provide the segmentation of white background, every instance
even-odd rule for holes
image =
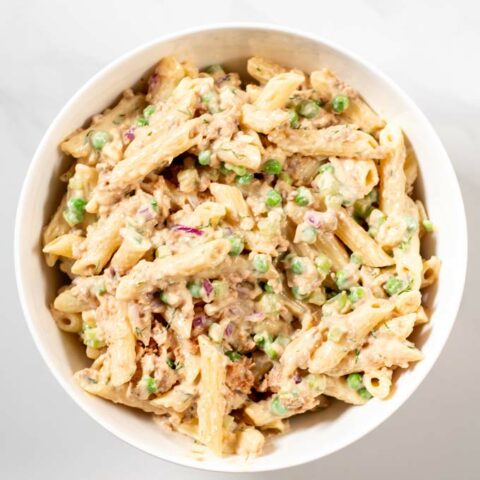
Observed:
[[[470,260],[465,296],[454,331],[438,363],[418,391],[391,419],[359,442],[324,459],[302,467],[254,477],[279,480],[295,478],[362,479],[480,479],[480,320],[477,307],[480,296],[480,217],[480,58],[479,3],[474,0],[431,1],[341,0],[317,1],[238,1],[82,0],[48,1],[0,0],[0,216],[1,271],[0,386],[0,477],[4,479],[107,479],[166,478],[173,480],[196,478],[217,480],[227,475],[200,472],[165,463],[138,451],[113,437],[82,412],[66,395],[48,371],[30,337],[20,309],[15,288],[12,253],[14,215],[21,184],[34,151],[48,125],[69,97],[99,69],[126,51],[160,35],[191,26],[224,21],[246,21],[269,22],[316,33],[345,46],[378,66],[401,86],[426,113],[446,146],[459,178],[466,204],[469,226]],[[231,475],[245,480],[256,475]]]

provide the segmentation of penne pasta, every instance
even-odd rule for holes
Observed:
[[[401,212],[405,207],[404,203],[405,199],[406,185],[406,179],[404,169],[406,154],[403,135],[399,128],[390,123],[380,132],[380,145],[388,149],[388,154],[381,160],[380,167],[380,178],[379,201],[380,208],[385,215],[389,216]]]
[[[52,254],[56,256],[62,256],[62,257],[75,259],[78,255],[78,249],[85,239],[81,236],[75,234],[67,233],[69,234],[64,234],[56,238],[44,246],[42,251],[47,254]]]
[[[358,254],[366,265],[373,267],[382,267],[389,266],[394,264],[394,259],[385,253],[382,249],[355,220],[351,217],[342,209],[338,216],[338,227],[335,233],[354,253]]]
[[[286,69],[267,59],[255,56],[250,58],[247,62],[247,70],[250,75],[261,84],[265,84],[272,78],[275,76],[286,72]]]
[[[84,249],[85,253],[72,265],[72,273],[79,275],[95,275],[101,272],[103,268],[120,245],[122,241],[120,231],[124,223],[121,216],[118,212],[105,219],[100,220],[98,223],[91,226],[87,233]]]
[[[328,156],[364,159],[381,158],[382,154],[375,139],[367,133],[355,129],[348,125],[341,125],[320,129],[301,129],[296,130],[276,129],[269,134],[269,140],[273,142],[289,153],[300,153],[307,156]]]
[[[199,420],[199,438],[201,442],[209,447],[214,452],[218,454],[222,454],[223,444],[223,422],[226,411],[226,402],[221,391],[226,379],[226,373],[224,356],[210,340],[204,336],[199,337],[200,357],[200,364],[201,376],[198,406],[197,413]]]
[[[305,80],[303,74],[292,72],[286,72],[284,73],[280,73],[269,79],[254,104],[260,110],[272,111],[284,107],[293,93]]]
[[[212,182],[210,185],[210,190],[217,202],[225,206],[227,214],[232,221],[237,222],[244,218],[249,216],[249,209],[240,190],[235,187]]]

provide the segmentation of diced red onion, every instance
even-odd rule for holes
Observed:
[[[306,215],[306,218],[307,222],[316,228],[319,228],[322,222],[322,214],[318,212],[312,211],[308,211]]]
[[[205,317],[201,315],[196,317],[195,317],[192,322],[192,328],[200,328],[204,326],[205,322]]]
[[[132,127],[131,126],[124,134],[125,138],[130,142],[134,140],[135,138],[134,128]]]
[[[230,323],[229,323],[226,328],[225,331],[225,336],[227,337],[231,336],[234,330],[234,324]]]
[[[310,210],[306,212],[304,219],[310,224],[315,227],[327,232],[331,231],[335,231],[337,228],[337,217],[336,213],[330,211],[326,212],[321,212]]]
[[[264,319],[265,318],[265,314],[262,312],[256,312],[246,317],[246,320],[254,322],[260,321]]]
[[[153,212],[149,205],[145,206],[143,206],[143,207],[139,209],[137,213],[142,216],[143,216],[146,221],[151,220],[155,217]]]
[[[302,379],[301,375],[295,374],[294,379],[294,383],[297,384],[301,383]]]
[[[173,225],[171,230],[182,232],[184,232],[200,236],[204,235],[205,232],[201,230],[194,227],[191,227],[183,225]]]
[[[229,75],[230,74],[226,74],[220,77],[215,80],[215,84],[218,86],[219,85],[225,81],[226,81],[230,78]]]
[[[209,280],[208,279],[204,279],[202,284],[205,291],[208,297],[213,291],[213,286]]]

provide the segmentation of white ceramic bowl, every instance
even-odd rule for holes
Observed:
[[[467,237],[463,202],[454,171],[445,151],[430,124],[410,99],[389,79],[364,61],[325,40],[279,27],[237,24],[198,28],[162,38],[132,51],[106,67],[77,92],[62,110],[47,131],[32,161],[23,188],[16,220],[15,251],[16,273],[21,302],[33,337],[48,366],[65,390],[91,417],[120,438],[144,451],[163,459],[202,469],[224,471],[266,471],[297,465],[319,458],[343,448],[371,431],[402,405],[424,379],[439,355],[452,328],[462,296],[467,260]],[[291,432],[271,440],[263,456],[247,463],[237,458],[218,458],[207,455],[199,462],[192,452],[192,443],[180,435],[160,429],[150,417],[86,394],[72,381],[72,373],[88,364],[83,350],[72,337],[59,331],[47,310],[58,284],[58,278],[54,271],[46,267],[41,253],[40,238],[42,228],[58,203],[61,192],[58,176],[65,166],[57,146],[67,134],[113,102],[122,90],[136,82],[164,55],[174,55],[200,66],[221,63],[234,70],[244,71],[246,58],[259,54],[281,64],[309,71],[326,65],[358,89],[370,104],[386,118],[395,121],[402,127],[418,157],[421,172],[416,193],[425,200],[431,218],[439,231],[424,247],[426,255],[435,252],[444,262],[435,292],[427,292],[426,299],[433,311],[430,324],[422,328],[417,337],[425,357],[423,361],[398,375],[395,392],[391,399],[384,401],[371,400],[364,408],[346,407],[339,403],[322,413],[305,415],[293,420]]]

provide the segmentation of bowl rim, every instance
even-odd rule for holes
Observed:
[[[383,423],[410,398],[429,373],[445,346],[458,315],[464,292],[468,255],[468,240],[465,207],[458,179],[449,156],[436,132],[427,117],[407,94],[388,76],[367,60],[346,48],[311,32],[274,24],[255,22],[221,22],[187,28],[159,36],[128,51],[106,64],[76,91],[59,111],[45,132],[31,160],[24,180],[19,198],[15,221],[14,244],[14,259],[16,283],[23,314],[35,344],[48,368],[62,387],[78,406],[105,429],[126,443],[157,458],[179,465],[212,472],[262,472],[279,470],[293,467],[312,462],[342,449],[364,437]],[[198,33],[219,32],[232,29],[241,30],[257,30],[294,35],[322,44],[338,52],[347,59],[355,61],[389,86],[395,93],[422,121],[445,155],[446,166],[450,171],[450,182],[458,201],[456,205],[461,231],[457,232],[457,238],[465,253],[462,259],[457,259],[458,282],[457,296],[449,300],[454,303],[450,323],[444,327],[444,332],[436,351],[423,360],[427,365],[423,373],[412,383],[404,386],[402,398],[394,408],[379,419],[373,421],[354,435],[334,444],[320,455],[314,453],[303,459],[286,461],[279,465],[268,464],[260,467],[251,464],[247,466],[236,463],[218,462],[212,467],[210,460],[199,462],[186,456],[182,461],[168,454],[162,455],[140,444],[129,435],[119,431],[106,418],[84,402],[77,391],[63,377],[49,357],[48,348],[42,344],[35,326],[35,313],[31,308],[26,294],[25,280],[21,273],[24,260],[20,246],[22,229],[27,217],[26,213],[28,193],[35,181],[34,166],[40,161],[44,149],[48,146],[50,137],[64,115],[71,107],[89,88],[100,80],[119,64],[158,44]]]

